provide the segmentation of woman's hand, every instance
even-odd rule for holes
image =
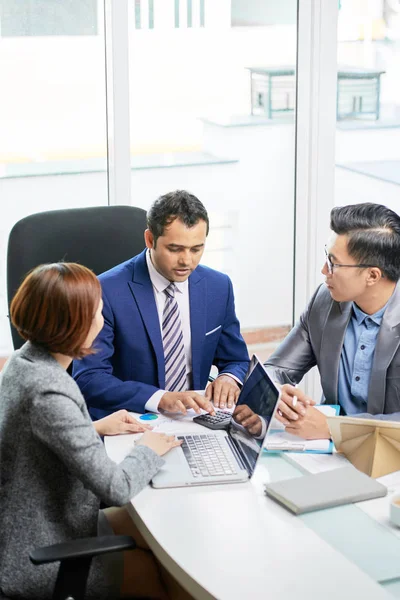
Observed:
[[[127,433],[140,433],[148,430],[152,430],[150,426],[142,424],[131,416],[127,410],[120,410],[93,423],[98,434],[102,436],[109,435],[115,435]]]
[[[165,454],[170,450],[175,447],[179,446],[183,443],[177,440],[174,435],[169,435],[161,433],[157,433],[146,431],[141,438],[137,445],[143,445],[148,447],[158,454],[159,456],[163,456]]]

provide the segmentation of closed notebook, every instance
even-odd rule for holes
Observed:
[[[354,468],[352,465],[320,473],[272,483],[265,485],[265,493],[296,514],[300,514],[312,511],[384,496],[387,494],[387,487]]]

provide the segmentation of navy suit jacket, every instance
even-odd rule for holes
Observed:
[[[121,409],[144,413],[145,402],[159,389],[165,389],[165,367],[160,324],[152,284],[149,276],[145,252],[115,267],[99,276],[103,291],[104,310],[104,326],[95,343],[96,353],[74,362],[73,374],[86,400],[92,417],[97,419]],[[229,276],[203,266],[198,266],[189,277],[189,296],[191,333],[193,389],[205,389],[211,367],[215,365],[221,373],[230,373],[243,382],[249,363],[249,357],[245,343],[240,333],[239,323],[235,314],[233,289]]]

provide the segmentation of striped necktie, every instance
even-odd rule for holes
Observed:
[[[180,314],[178,304],[175,297],[176,287],[174,283],[172,283],[163,291],[166,295],[166,300],[163,312],[162,325],[162,334],[165,364],[165,389],[169,391],[181,391],[185,389],[186,381],[186,362],[184,345]]]

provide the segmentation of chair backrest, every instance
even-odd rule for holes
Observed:
[[[103,206],[95,207],[48,211],[31,215],[22,219],[15,224],[9,235],[7,258],[7,288],[9,305],[24,276],[33,268],[39,264],[63,261],[80,263],[92,269],[97,275],[141,252],[145,248],[144,233],[146,226],[146,210],[128,206]],[[16,350],[25,342],[11,325],[13,344]]]

